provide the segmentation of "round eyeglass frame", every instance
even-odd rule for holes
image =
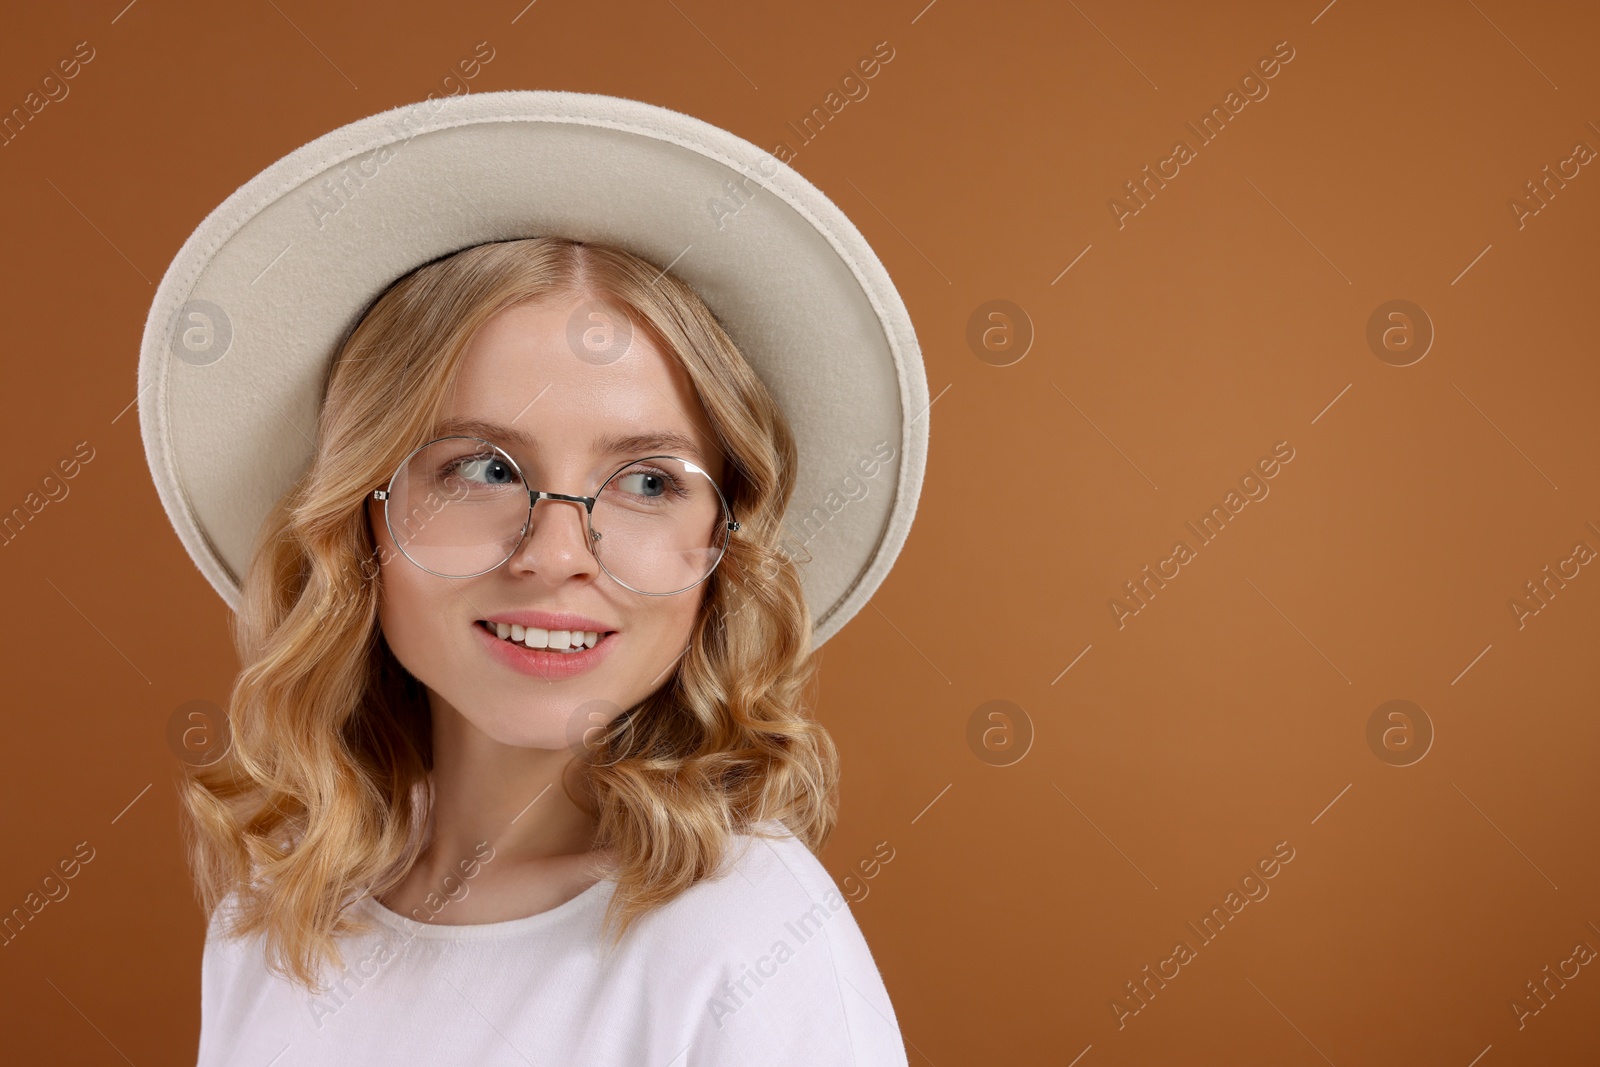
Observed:
[[[716,570],[725,554],[731,533],[740,529],[740,523],[735,521],[721,487],[695,463],[677,456],[655,455],[636,458],[623,464],[603,481],[592,496],[577,496],[527,489],[529,497],[528,507],[521,530],[512,548],[501,560],[486,568],[468,575],[446,575],[428,568],[409,555],[393,530],[388,504],[396,481],[414,456],[425,449],[443,441],[459,439],[479,442],[489,448],[513,470],[526,487],[528,482],[520,466],[503,448],[483,438],[457,434],[435,438],[413,449],[398,465],[384,488],[373,490],[370,498],[383,501],[385,525],[401,554],[412,564],[428,573],[447,578],[471,578],[494,571],[515,556],[530,529],[534,505],[540,500],[557,500],[583,504],[587,547],[604,573],[624,588],[645,596],[671,596],[694,588],[708,579]],[[717,558],[702,578],[680,589],[664,593],[652,593],[637,589],[623,581],[609,570],[594,547],[602,535],[592,529],[592,511],[598,497],[612,480],[638,463],[657,458],[675,460],[702,474],[717,493],[722,512],[722,542]]]

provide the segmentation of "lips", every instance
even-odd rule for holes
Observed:
[[[471,626],[490,657],[513,671],[549,682],[556,682],[582,674],[594,668],[606,659],[617,639],[617,631],[607,631],[603,638],[597,631],[597,641],[593,648],[580,647],[580,651],[565,651],[528,647],[523,643],[501,638],[481,620]]]
[[[517,625],[545,630],[592,631],[599,633],[617,632],[618,627],[605,621],[569,612],[525,611],[511,611],[487,616],[483,621],[496,624]]]

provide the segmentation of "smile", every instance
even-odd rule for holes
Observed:
[[[571,654],[591,649],[612,632],[560,630],[550,630],[513,624],[495,623],[479,620],[477,625],[501,640],[528,648]]]

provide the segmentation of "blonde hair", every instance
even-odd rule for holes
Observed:
[[[344,967],[336,938],[371,927],[346,911],[357,898],[394,888],[417,860],[429,815],[431,739],[427,693],[380,640],[377,585],[366,568],[376,550],[365,501],[434,426],[469,340],[492,316],[513,305],[554,295],[583,295],[626,315],[687,371],[721,447],[732,460],[722,487],[740,527],[711,578],[688,650],[659,689],[619,716],[582,762],[598,813],[597,847],[612,850],[616,888],[604,919],[613,948],[634,921],[718,870],[737,833],[759,834],[754,824],[774,818],[817,853],[831,835],[837,812],[838,755],[828,732],[805,713],[805,691],[813,680],[812,624],[794,561],[781,546],[782,518],[794,485],[797,451],[783,413],[710,310],[684,281],[621,249],[554,236],[481,244],[422,265],[390,285],[339,347],[326,386],[313,462],[262,524],[231,630],[242,666],[226,707],[230,745],[216,763],[190,768],[180,784],[186,843],[198,899],[209,919],[231,897],[229,936],[263,935],[268,969],[313,991],[324,960]]]

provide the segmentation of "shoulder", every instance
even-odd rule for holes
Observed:
[[[823,903],[831,913],[847,909],[845,901],[820,859],[776,818],[756,825],[751,832],[736,834],[719,873],[695,886],[705,907],[733,907],[740,913],[773,917],[787,905],[799,905],[808,911],[812,904]]]
[[[735,834],[718,870],[690,887],[640,921],[657,948],[678,948],[691,953],[706,953],[714,945],[765,948],[792,925],[821,923],[830,918],[849,914],[848,904],[818,858],[776,819],[753,827],[754,832]]]
[[[895,1015],[878,968],[846,900],[819,859],[775,819],[737,836],[719,873],[700,882],[640,921],[641,950],[658,988],[673,989],[686,1015],[696,1020],[687,1063],[712,1067],[734,1063],[899,1065],[906,1062]]]
[[[208,918],[201,965],[201,1020],[198,1063],[223,1062],[221,1047],[227,1036],[243,1028],[254,1010],[262,991],[270,985],[260,950],[261,936],[241,937],[234,932],[233,923],[239,909],[236,891],[232,892],[214,907]]]

